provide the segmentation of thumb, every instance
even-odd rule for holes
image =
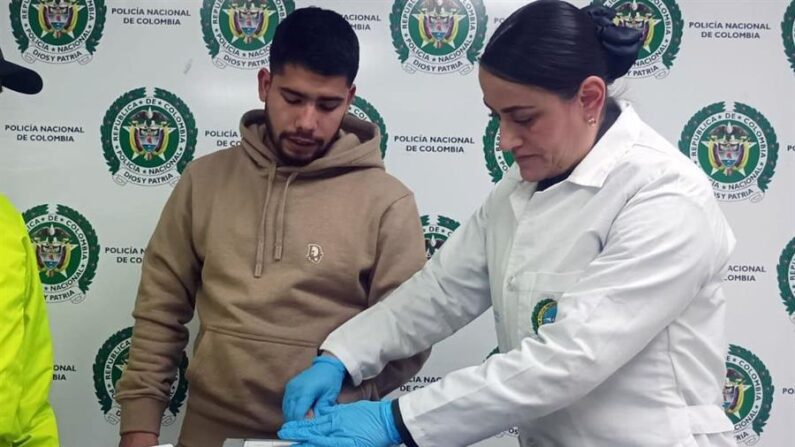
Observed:
[[[311,396],[302,396],[295,399],[287,406],[287,410],[284,415],[287,421],[292,421],[299,420],[303,419],[306,414],[312,407],[313,402]]]
[[[316,403],[313,409],[316,416],[321,416],[327,413],[336,405],[336,401],[320,398]]]
[[[317,406],[332,406],[336,404],[338,396],[339,396],[340,390],[331,389],[327,389],[317,398]]]

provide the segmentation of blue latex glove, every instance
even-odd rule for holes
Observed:
[[[344,404],[323,408],[315,418],[285,423],[277,434],[281,439],[298,441],[298,446],[309,447],[385,447],[402,444],[402,440],[395,424],[391,401],[361,401],[350,404]]]
[[[318,356],[312,361],[312,366],[296,376],[287,383],[282,406],[285,421],[295,421],[303,419],[311,407],[316,413],[323,408],[335,405],[347,371],[341,361],[332,356]]]

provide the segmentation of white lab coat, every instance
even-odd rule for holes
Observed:
[[[641,120],[630,105],[624,104],[619,118],[566,180],[537,193],[536,184],[522,181],[514,165],[477,212],[446,243],[425,267],[384,301],[360,314],[328,336],[321,348],[335,354],[345,364],[355,383],[376,376],[388,361],[408,357],[444,339],[492,306],[501,353],[478,365],[453,372],[440,381],[399,398],[399,408],[406,426],[419,446],[464,446],[518,425],[522,446],[607,447],[734,447],[733,426],[721,408],[727,344],[724,338],[725,302],[720,283],[735,241],[704,173]],[[556,307],[557,316],[534,332],[532,321],[550,320]]]

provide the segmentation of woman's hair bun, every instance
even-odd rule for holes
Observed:
[[[616,25],[615,21],[616,11],[608,7],[596,5],[590,5],[582,9],[590,16],[594,23],[597,37],[606,51],[608,58],[608,81],[612,81],[625,75],[635,62],[643,43],[643,33],[639,30],[629,27]]]

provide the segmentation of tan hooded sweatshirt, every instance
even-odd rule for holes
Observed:
[[[310,365],[326,335],[359,312],[371,306],[421,268],[425,261],[423,234],[412,192],[384,170],[379,150],[380,135],[374,125],[346,115],[339,136],[324,156],[303,167],[283,166],[272,147],[265,124],[265,113],[260,110],[246,113],[241,120],[242,145],[201,157],[189,165],[165,206],[145,254],[140,285],[134,312],[135,324],[127,369],[118,383],[116,397],[122,408],[121,433],[140,431],[158,433],[180,356],[189,338],[185,325],[197,310],[201,324],[187,373],[189,392],[179,444],[186,447],[220,446],[226,437],[273,437],[282,423],[281,406],[285,382]],[[428,353],[389,365],[380,376],[356,389],[344,387],[340,400],[377,399],[411,378],[426,359]]]

